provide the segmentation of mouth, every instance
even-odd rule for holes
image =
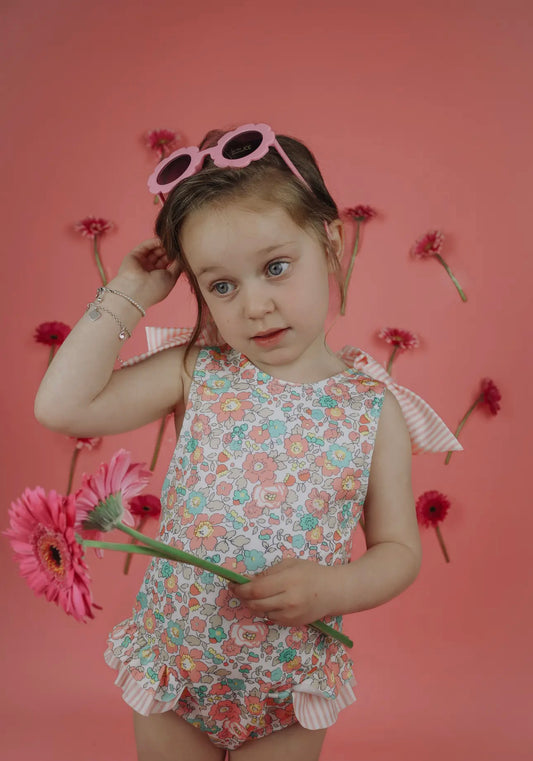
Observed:
[[[282,340],[288,329],[289,328],[281,328],[279,329],[274,329],[267,331],[261,332],[252,337],[252,340],[256,343],[262,346],[268,346],[276,344]]]

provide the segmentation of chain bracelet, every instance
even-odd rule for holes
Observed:
[[[95,302],[99,303],[102,301],[105,294],[107,292],[120,296],[124,298],[130,303],[141,313],[143,317],[146,315],[145,309],[132,298],[128,295],[120,291],[110,288],[106,286],[102,286],[97,289]]]
[[[127,338],[131,338],[131,333],[117,315],[110,310],[104,307],[99,303],[92,302],[87,305],[88,316],[93,322],[101,318],[103,312],[104,312],[110,315],[120,327],[120,331],[118,335],[119,340],[123,341]]]

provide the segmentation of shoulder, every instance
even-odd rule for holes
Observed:
[[[411,454],[411,440],[405,419],[399,403],[391,391],[385,388],[383,396],[383,403],[376,437],[374,457],[383,458],[396,457],[403,460],[410,460]]]

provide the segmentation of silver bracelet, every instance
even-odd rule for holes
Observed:
[[[87,305],[87,310],[89,318],[93,321],[99,320],[103,312],[105,312],[111,316],[120,327],[120,331],[117,337],[122,341],[127,338],[131,338],[131,334],[127,327],[122,322],[118,316],[110,310],[96,303],[92,302]]]
[[[110,288],[106,286],[102,286],[97,289],[96,298],[96,302],[100,303],[103,299],[105,292],[108,292],[120,296],[124,298],[140,311],[143,317],[146,315],[146,312],[142,306],[136,302],[133,298],[126,294],[120,291]]]

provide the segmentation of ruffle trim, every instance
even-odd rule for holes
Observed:
[[[347,707],[357,700],[353,690],[353,685],[349,683],[341,685],[335,698],[324,697],[313,685],[312,678],[308,678],[293,688],[293,705],[296,718],[303,727],[309,729],[324,729],[333,725],[336,721],[341,710]],[[178,704],[185,685],[179,694],[167,701],[161,701],[156,698],[153,691],[144,689],[132,675],[129,669],[113,654],[111,650],[107,649],[104,654],[105,663],[117,671],[116,685],[122,689],[123,700],[134,710],[143,716],[170,711]]]

